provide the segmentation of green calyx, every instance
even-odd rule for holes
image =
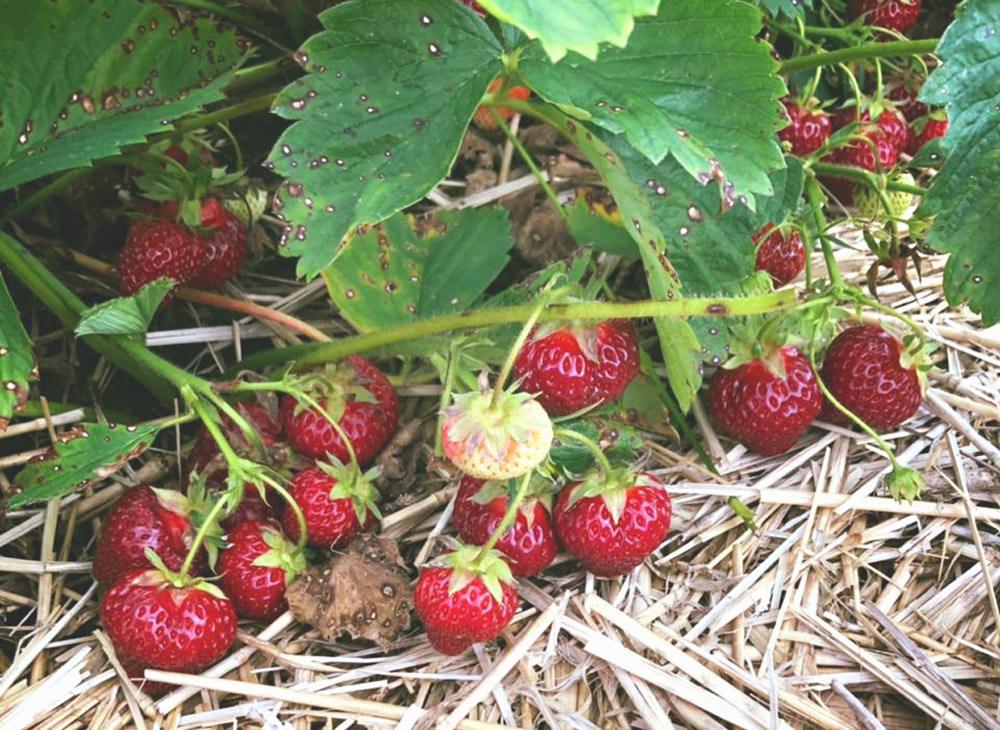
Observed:
[[[606,473],[595,469],[588,471],[574,488],[567,506],[571,507],[581,500],[588,498],[601,498],[612,517],[613,521],[617,524],[626,506],[629,490],[636,485],[636,473],[627,468],[619,468]]]
[[[193,529],[191,535],[185,535],[185,543],[189,547],[195,536],[208,521],[214,505],[218,500],[233,500],[233,494],[228,492],[218,496],[214,501],[207,491],[204,479],[194,473],[187,495],[174,490],[152,488],[159,501],[169,510],[187,517]],[[206,529],[202,542],[208,556],[210,567],[215,568],[219,550],[223,543],[224,535],[222,528],[217,521],[213,521]],[[239,496],[242,498],[242,490]]]
[[[521,503],[518,508],[519,512],[525,516],[529,526],[533,523],[535,507],[540,501],[550,512],[555,485],[552,480],[536,472],[532,476]],[[499,498],[509,500],[513,498],[520,480],[516,478],[505,481],[487,480],[471,498],[474,503],[482,505],[487,505]]]
[[[330,499],[348,499],[352,501],[359,524],[365,525],[369,510],[381,521],[382,516],[377,505],[380,495],[375,483],[381,473],[379,466],[362,473],[356,464],[345,464],[331,454],[327,454],[330,463],[317,462],[317,467],[336,482],[329,493]]]
[[[885,483],[894,499],[898,502],[904,500],[911,502],[920,495],[926,484],[924,479],[918,471],[912,468],[896,465],[890,473],[885,477]]]
[[[449,567],[453,570],[449,586],[449,595],[453,595],[467,586],[477,578],[480,578],[492,597],[499,603],[503,604],[503,584],[514,585],[514,580],[508,563],[499,551],[491,550],[485,553],[477,546],[467,546],[458,541],[453,540],[454,551],[443,555],[434,562],[440,566]]]
[[[227,598],[219,587],[204,579],[190,576],[183,576],[180,572],[172,571],[166,566],[158,554],[148,546],[145,550],[146,557],[154,567],[141,576],[140,580],[146,585],[159,585],[166,583],[175,588],[183,590],[191,589],[204,591],[217,598],[223,599]]]
[[[270,549],[256,558],[252,561],[253,566],[273,568],[280,568],[284,573],[286,586],[290,584],[300,573],[307,569],[308,565],[303,551],[285,538],[279,530],[267,527],[262,530],[262,538]]]
[[[348,361],[329,364],[317,370],[298,375],[289,373],[284,379],[285,391],[298,400],[294,415],[313,409],[310,400],[321,404],[325,415],[336,422],[342,418],[348,401],[367,403],[378,403],[377,397],[365,387],[366,383]]]
[[[549,419],[541,409],[526,407],[536,399],[533,395],[516,391],[516,383],[501,393],[494,404],[492,391],[486,389],[455,395],[453,405],[445,409],[444,413],[449,429],[449,439],[453,441],[467,441],[469,450],[483,446],[490,455],[500,463],[504,462],[509,442],[525,443],[532,439],[532,435],[544,428],[545,424],[540,422],[540,418]]]

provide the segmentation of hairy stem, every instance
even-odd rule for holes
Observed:
[[[816,233],[822,249],[831,284],[835,287],[842,287],[842,279],[833,253],[831,244],[825,232],[826,220],[823,214],[821,195],[818,183],[814,177],[809,177],[806,181],[805,188],[806,196],[813,214],[816,228]]]
[[[205,128],[228,120],[270,108],[277,96],[277,91],[252,98],[238,103],[205,113],[188,117],[173,124],[175,130],[182,132]]]
[[[790,59],[782,63],[779,72],[783,74],[858,60],[893,56],[920,55],[934,52],[938,44],[938,39],[874,42],[831,51],[817,53]]]
[[[536,305],[527,304],[476,310],[464,313],[443,315],[325,343],[296,346],[259,353],[243,360],[241,368],[253,369],[263,365],[295,361],[295,369],[304,369],[315,365],[336,361],[350,355],[398,343],[458,330],[488,327],[527,321]],[[772,312],[793,308],[798,301],[794,290],[780,290],[763,295],[746,298],[698,298],[657,301],[649,300],[623,303],[595,302],[551,305],[540,313],[538,321],[623,318],[716,316],[742,316]]]

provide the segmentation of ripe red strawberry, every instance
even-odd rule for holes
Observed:
[[[920,13],[922,4],[921,0],[848,0],[848,16],[852,20],[863,15],[865,24],[891,30],[902,33],[911,28],[916,22]]]
[[[912,122],[928,113],[928,108],[924,103],[917,101],[920,88],[913,88],[905,82],[891,89],[887,95],[890,100],[897,102],[897,107],[902,113],[908,122]]]
[[[901,113],[892,109],[885,108],[881,113],[875,123],[885,134],[896,149],[897,155],[901,152],[905,150],[909,141],[910,131],[905,119]]]
[[[472,121],[481,129],[485,131],[496,131],[499,127],[489,108],[481,106],[476,109]],[[505,97],[515,100],[525,100],[529,98],[532,90],[523,86],[515,86],[510,89]],[[515,110],[505,107],[496,107],[495,110],[498,116],[506,123],[514,116]],[[501,88],[502,79],[496,78],[490,85],[488,89],[489,94],[495,92]]]
[[[302,382],[304,389],[342,429],[353,447],[359,466],[370,464],[397,428],[399,416],[399,399],[390,382],[370,361],[358,356],[351,357],[304,376]],[[282,402],[279,415],[288,441],[298,454],[315,459],[326,459],[329,453],[344,463],[350,461],[348,449],[325,415],[298,402],[294,397],[286,395]]]
[[[547,496],[538,492],[527,494],[520,506],[514,524],[496,543],[496,549],[508,557],[513,575],[523,577],[539,573],[550,565],[558,550]],[[508,504],[506,486],[498,482],[488,482],[463,474],[453,510],[452,520],[462,541],[471,545],[485,545],[502,521]]]
[[[829,162],[833,164],[859,168],[871,172],[887,172],[896,166],[898,152],[895,146],[882,130],[877,128],[868,130],[862,133],[871,143],[858,140],[836,149],[829,155],[824,158],[824,162]],[[853,183],[842,177],[825,177],[823,181],[828,188],[843,204],[848,205],[853,201]]]
[[[287,540],[275,524],[266,520],[254,520],[241,523],[227,535],[228,546],[220,550],[218,563],[219,585],[230,599],[239,617],[270,622],[288,608],[285,595],[286,588],[307,566],[303,552]]]
[[[202,226],[210,229],[200,237],[206,252],[206,263],[192,281],[195,286],[211,289],[217,288],[237,274],[242,268],[246,261],[248,245],[248,232],[238,217],[223,207],[216,198],[203,199],[201,206]]]
[[[589,572],[601,577],[612,577],[625,574],[640,564],[660,546],[669,531],[672,512],[671,500],[663,484],[653,474],[624,470],[607,474],[591,471],[583,481],[569,485],[559,495],[554,511],[557,535],[565,548],[579,560]]]
[[[508,565],[492,550],[487,556],[479,557],[479,548],[463,546],[439,559],[439,565],[422,569],[414,593],[414,605],[417,616],[425,626],[430,643],[443,654],[452,655],[461,654],[473,644],[488,641],[496,637],[510,621],[516,612],[519,603]]]
[[[863,108],[858,113],[857,105],[852,105],[839,108],[833,111],[831,115],[831,123],[833,131],[838,131],[849,124],[856,123],[863,125],[869,123],[871,119],[870,113],[867,108]]]
[[[791,145],[791,153],[797,156],[806,156],[819,149],[826,143],[831,133],[831,119],[827,113],[819,109],[812,109],[790,100],[783,101],[785,113],[790,122],[788,126],[778,132],[779,138]]]
[[[637,333],[631,320],[605,320],[595,325],[541,326],[534,330],[516,358],[514,375],[523,380],[520,386],[522,392],[537,394],[537,400],[550,415],[557,416],[566,415],[620,397],[639,371],[639,353]]]
[[[821,411],[823,398],[808,360],[796,347],[787,346],[775,351],[767,360],[757,359],[743,362],[730,369],[720,367],[710,382],[710,406],[713,417],[723,429],[753,451],[766,456],[780,454],[790,449]],[[732,364],[741,362],[733,359]]]
[[[445,409],[441,432],[443,449],[447,458],[462,471],[476,478],[487,480],[505,480],[523,475],[544,461],[548,454],[553,436],[552,422],[540,403],[530,394],[505,391],[494,406],[487,379],[483,377],[480,381],[480,391],[454,395],[454,405]]]
[[[759,232],[752,237],[753,241],[757,246],[756,270],[768,272],[777,287],[783,286],[795,279],[805,269],[806,255],[805,247],[797,229],[791,228],[784,232],[769,223]]]
[[[141,485],[132,488],[119,500],[104,519],[102,532],[94,555],[93,574],[102,586],[110,586],[122,574],[135,569],[147,569],[152,566],[145,552],[148,547],[159,555],[165,565],[172,570],[179,570],[193,542],[196,531],[192,518],[197,522],[205,516],[205,506],[176,492],[156,489],[148,485]],[[191,567],[191,575],[202,575],[208,572],[208,555],[203,545]]]
[[[934,139],[944,137],[947,132],[949,123],[945,112],[940,111],[914,123],[909,144],[906,151],[912,155],[916,155],[924,145]]]
[[[293,480],[290,493],[302,511],[306,524],[308,545],[338,549],[345,547],[359,533],[370,528],[379,516],[376,504],[379,494],[372,481],[379,473],[374,469],[363,475],[355,465],[331,464],[319,462],[317,466],[308,468],[298,473]],[[293,509],[287,508],[283,511],[282,526],[286,534],[293,540],[299,540],[300,528],[297,516]]]
[[[918,359],[904,352],[901,341],[877,325],[853,326],[841,332],[833,341],[827,351],[821,371],[821,377],[832,395],[843,405],[874,428],[885,429],[897,426],[914,416],[923,398],[923,384]],[[823,413],[824,418],[836,422],[846,422],[847,418],[828,403]]]
[[[123,574],[105,596],[100,608],[101,620],[119,659],[131,678],[141,681],[145,668],[152,668],[196,674],[221,658],[233,643],[237,628],[237,617],[232,604],[217,587],[204,581],[182,582],[177,575],[155,570],[134,570]],[[146,682],[145,691],[150,692],[165,689],[162,685],[151,687]]]
[[[179,284],[188,283],[196,277],[206,263],[205,251],[195,233],[181,224],[166,220],[144,221],[138,220],[131,223],[126,244],[119,254],[118,269],[122,293],[127,296],[133,295],[144,285],[161,278],[170,278]],[[168,293],[163,302],[169,302],[173,295]]]
[[[895,149],[897,155],[904,150],[909,139],[910,133],[904,116],[885,102],[878,105],[866,101],[859,114],[855,105],[838,109],[833,116],[833,127],[838,130],[851,123],[856,122],[860,124],[857,133],[866,135],[878,128],[884,133]],[[876,113],[876,119],[872,119],[873,109]]]

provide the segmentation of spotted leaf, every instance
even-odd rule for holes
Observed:
[[[203,18],[179,22],[175,14],[153,3],[136,0],[61,0],[57,2],[8,2],[0,28],[0,48],[4,48],[4,89],[0,99],[0,191],[59,170],[89,165],[93,159],[116,154],[120,146],[143,141],[147,134],[169,128],[171,121],[223,96],[221,90],[245,55],[245,47],[232,33]]]
[[[638,19],[627,48],[604,47],[595,62],[574,53],[559,63],[552,63],[537,43],[527,49],[518,67],[524,80],[536,93],[578,119],[623,136],[653,163],[660,163],[668,153],[702,183],[718,183],[730,205],[743,198],[753,207],[755,194],[771,195],[767,172],[782,167],[782,153],[775,132],[783,125],[778,99],[784,92],[784,84],[775,74],[777,67],[768,45],[755,39],[761,24],[761,12],[749,5],[731,0],[701,0],[697,2],[662,2],[656,17]]]
[[[156,425],[127,426],[103,423],[81,424],[65,434],[45,453],[29,462],[15,477],[14,484],[20,490],[11,495],[8,502],[9,508],[16,508],[30,503],[52,499],[92,484],[123,467],[127,461],[142,453],[152,442],[160,427]]]
[[[923,86],[921,100],[928,103],[946,105],[950,128],[939,143],[947,158],[935,177],[916,215],[935,218],[925,241],[937,251],[950,254],[944,273],[944,289],[950,303],[957,305],[967,301],[973,311],[980,313],[987,327],[1000,321],[1000,249],[997,245],[995,212],[1000,204],[1000,86],[996,83],[1000,70],[1000,3],[968,2],[963,4],[963,11],[942,37],[938,52],[943,62]]]
[[[359,225],[377,223],[418,200],[448,173],[469,120],[492,80],[502,71],[500,44],[477,14],[453,0],[398,0],[390,5],[350,0],[323,13],[320,18],[326,30],[310,38],[295,56],[310,74],[286,87],[275,102],[274,113],[296,122],[280,137],[267,162],[286,179],[273,200],[276,214],[287,223],[281,249],[288,256],[299,256],[298,273],[309,278],[326,268],[348,243],[341,240]]]
[[[512,241],[509,221],[504,210],[498,207],[445,212],[427,219],[398,214],[354,234],[340,257],[323,272],[331,298],[351,324],[360,331],[365,332],[408,323],[423,317],[464,311],[477,300],[508,262]]]
[[[29,382],[36,377],[31,341],[22,324],[17,310],[2,276],[0,276],[0,432],[5,431],[13,414],[22,409],[27,398]]]
[[[610,195],[605,191],[590,187],[577,190],[574,199],[564,207],[567,213],[566,224],[575,241],[582,246],[590,246],[596,250],[630,258],[639,258],[639,253],[635,241],[624,229],[617,207]]]
[[[530,38],[537,38],[549,57],[555,62],[563,58],[569,50],[591,59],[597,58],[600,43],[607,42],[624,48],[635,25],[635,16],[655,14],[661,0],[558,0],[481,0],[480,4],[494,16],[521,29]]]

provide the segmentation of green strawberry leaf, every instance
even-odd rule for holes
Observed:
[[[311,278],[330,265],[351,241],[341,242],[360,225],[377,223],[420,199],[449,172],[468,122],[492,80],[503,70],[501,45],[480,17],[454,0],[400,0],[382,4],[351,0],[325,11],[320,18],[326,30],[310,38],[295,56],[309,73],[283,89],[275,103],[273,112],[294,122],[276,142],[268,163],[287,178],[275,196],[274,207],[286,224],[281,251],[286,255],[299,257],[298,274]]]
[[[335,263],[323,272],[330,296],[346,319],[359,331],[365,332],[408,323],[424,317],[464,311],[478,299],[506,265],[513,242],[506,213],[501,207],[442,212],[426,220],[398,214],[357,234]]]
[[[0,276],[0,432],[5,431],[13,414],[23,409],[28,395],[29,382],[38,379],[32,351],[32,342],[24,328],[17,310],[1,274]]]
[[[0,191],[57,171],[88,165],[95,159],[116,154],[121,146],[144,141],[147,134],[168,129],[171,121],[223,97],[222,89],[245,57],[246,44],[208,18],[188,18],[182,26],[173,12],[142,0],[62,0],[58,3],[8,2],[0,29],[0,47],[5,48],[4,90],[0,102]]]
[[[577,243],[582,246],[589,246],[596,250],[630,258],[639,258],[639,252],[635,241],[624,229],[615,203],[606,192],[593,188],[581,188],[576,194],[574,200],[565,206],[567,227]]]
[[[78,426],[62,436],[38,461],[31,462],[15,476],[14,484],[22,490],[11,495],[7,506],[12,509],[35,502],[52,499],[92,484],[122,468],[126,462],[142,453],[151,444],[161,427],[157,425],[124,426],[106,423],[92,423]]]
[[[663,2],[656,17],[639,19],[626,49],[604,48],[595,62],[574,54],[554,65],[537,45],[529,46],[517,66],[524,80],[537,93],[577,119],[622,136],[653,163],[659,163],[669,154],[702,183],[715,182],[723,189],[728,206],[745,198],[752,208],[755,194],[771,195],[772,188],[766,172],[782,167],[782,155],[775,132],[783,125],[778,99],[785,93],[783,82],[774,74],[777,68],[768,46],[755,38],[761,26],[761,13],[752,6],[730,0],[702,0],[698,2]]]
[[[83,312],[75,330],[77,336],[92,334],[107,334],[138,335],[146,332],[162,300],[175,287],[175,282],[168,278],[161,278],[143,286],[135,295],[116,298],[94,306]]]
[[[598,56],[599,44],[606,42],[622,47],[626,45],[633,30],[635,16],[655,14],[661,0],[529,0],[481,0],[480,5],[494,16],[519,28],[530,38],[537,38],[553,62],[559,61],[571,50],[593,60]]]
[[[575,432],[600,445],[611,463],[627,464],[635,460],[643,446],[642,436],[635,428],[609,415],[588,416],[559,423],[559,428]],[[550,460],[554,466],[565,474],[582,474],[595,465],[595,457],[583,444],[573,440],[559,440],[557,435],[549,454]]]
[[[806,9],[813,7],[813,0],[755,0],[754,4],[762,8],[772,17],[778,18],[779,14],[791,19],[803,17]]]
[[[939,252],[951,254],[945,267],[944,288],[948,301],[955,306],[967,301],[970,308],[981,315],[985,327],[1000,322],[1000,249],[996,241],[995,211],[1000,204],[1000,86],[983,80],[997,78],[1000,73],[1000,49],[994,29],[1000,25],[1000,6],[996,3],[963,3],[962,11],[942,37],[938,50],[942,62],[923,86],[919,99],[927,103],[946,105],[950,128],[939,144],[947,156],[916,214],[921,217],[935,216],[925,242]]]

